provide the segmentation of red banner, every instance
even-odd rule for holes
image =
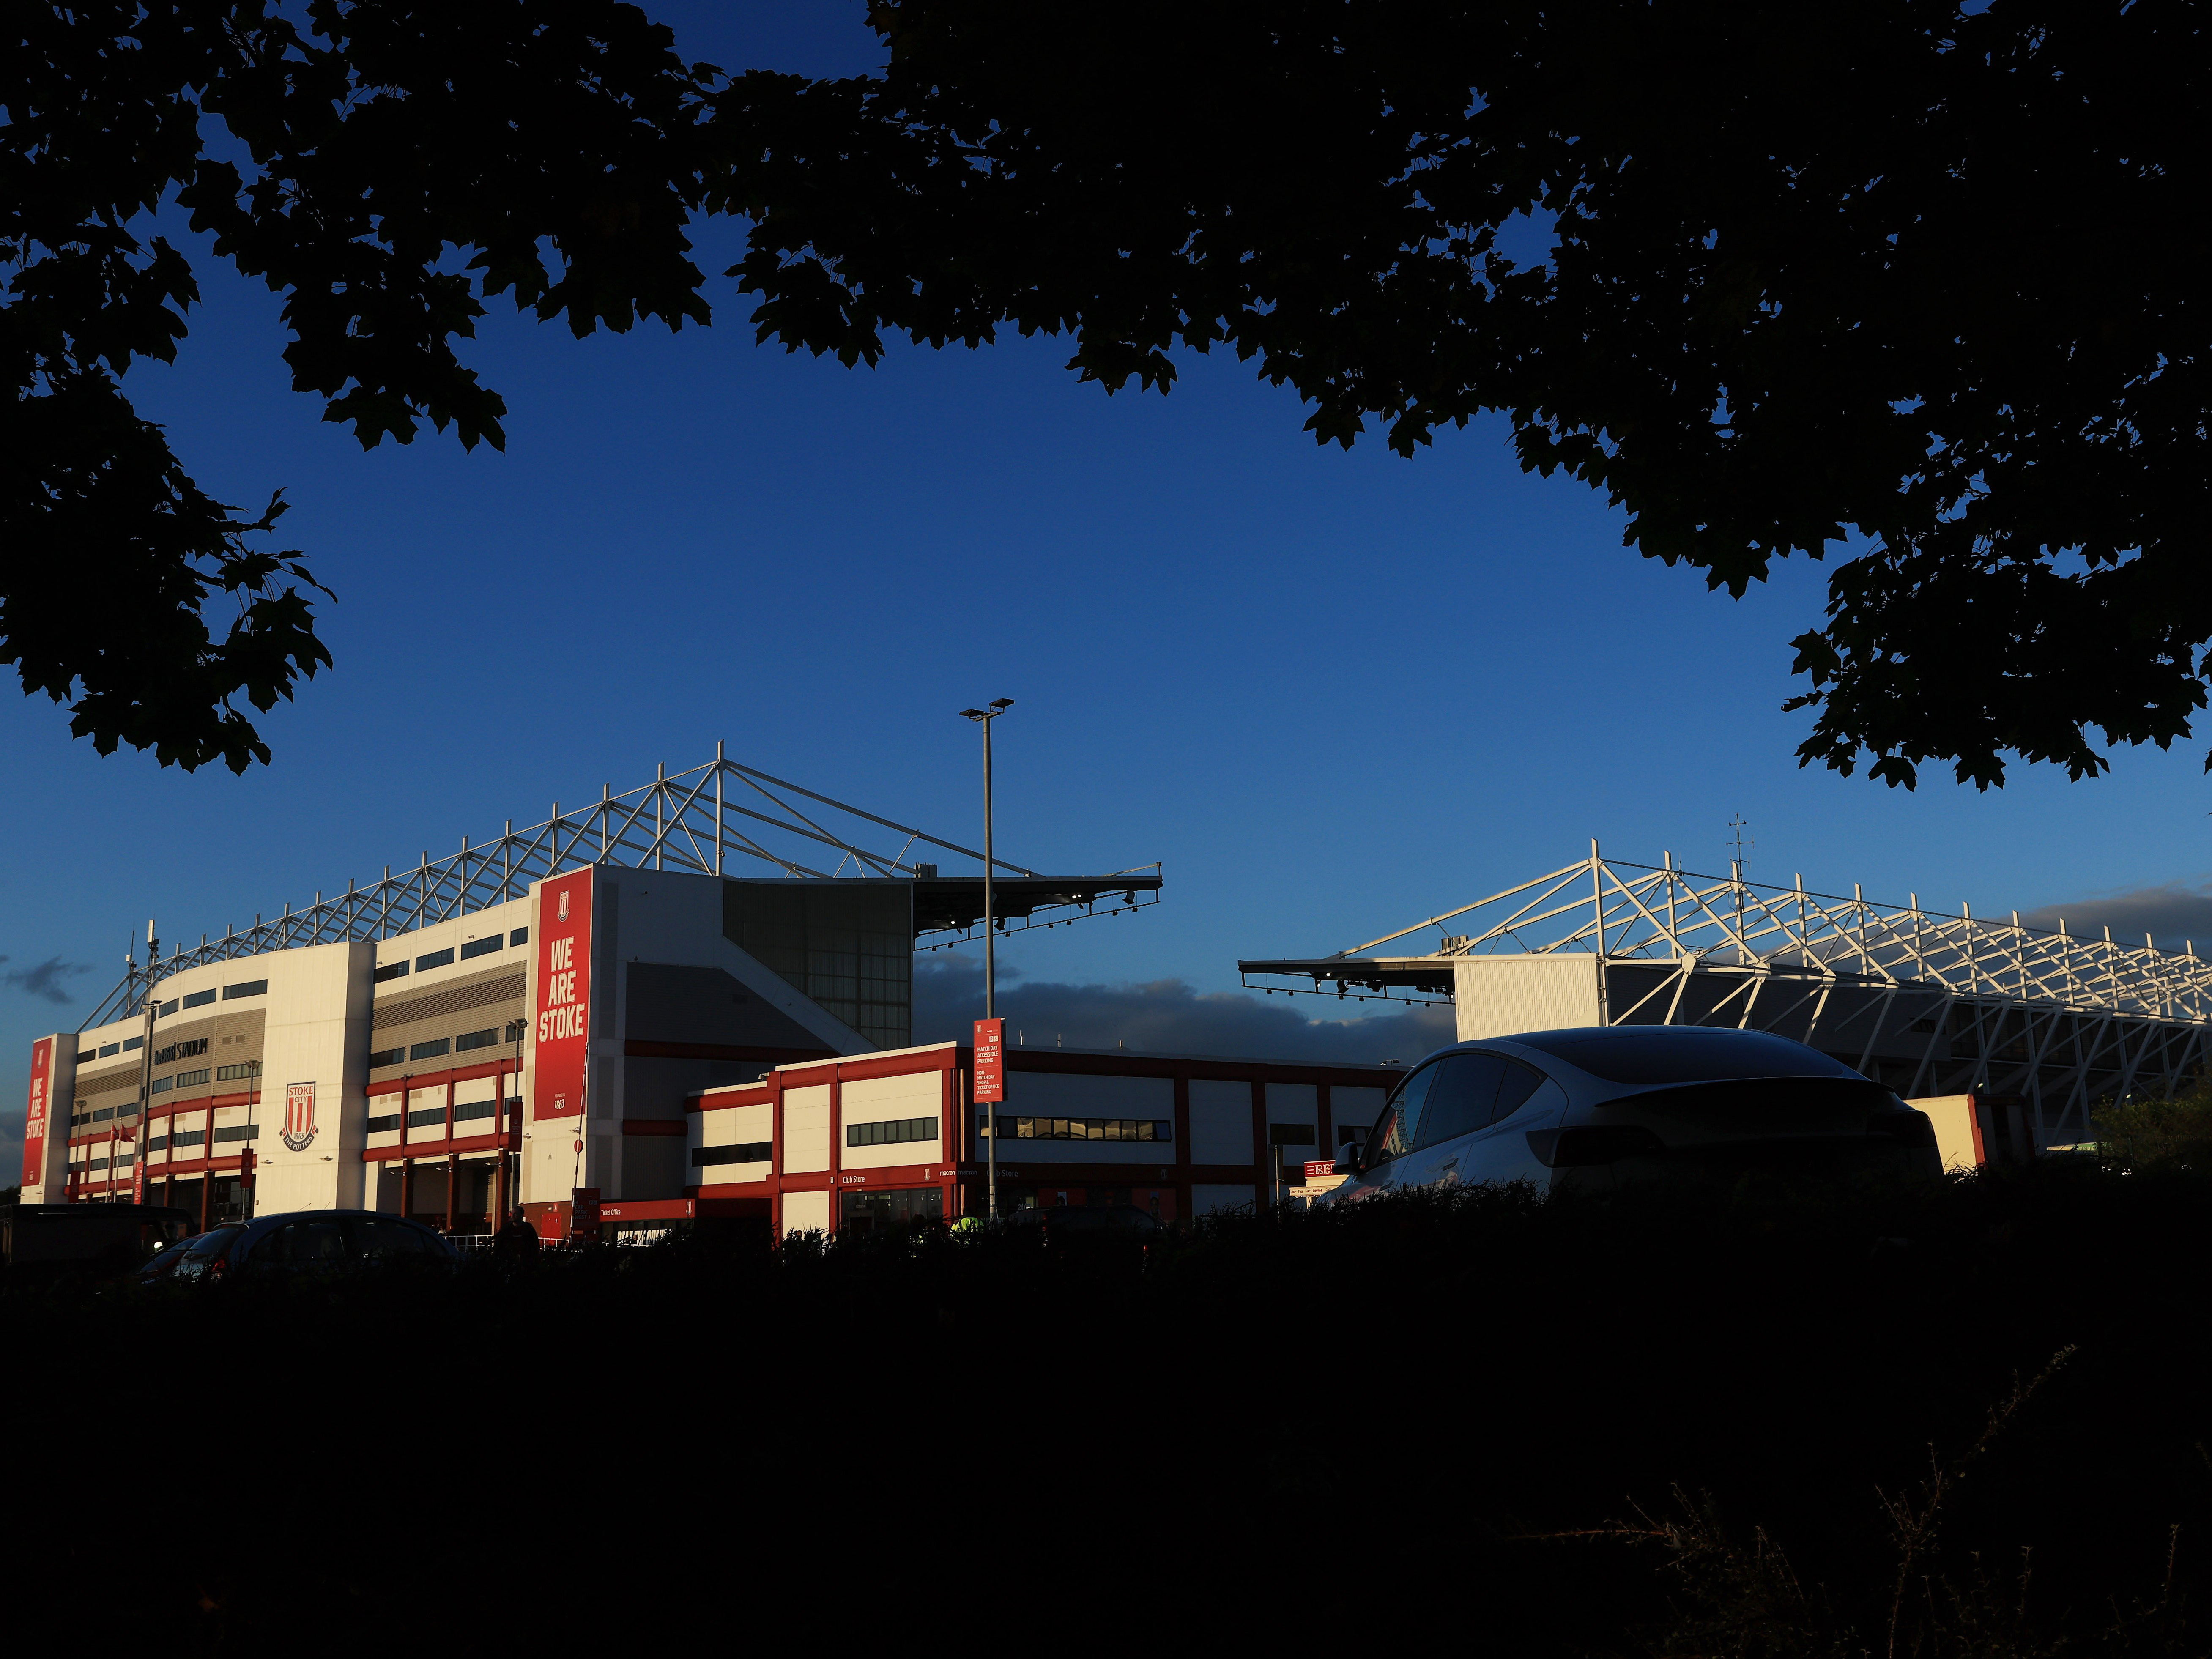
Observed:
[[[1006,1097],[1004,1086],[1003,1018],[980,1019],[974,1022],[974,1051],[975,1056],[973,1098],[977,1103],[1003,1102]]]
[[[54,1051],[54,1038],[46,1038],[34,1042],[27,1102],[21,1182],[26,1186],[43,1182]],[[46,1202],[55,1201],[52,1194],[43,1194]]]
[[[590,967],[593,870],[585,868],[545,882],[540,887],[532,940],[538,954],[533,1060],[533,1121],[577,1115],[583,1111],[591,995]]]

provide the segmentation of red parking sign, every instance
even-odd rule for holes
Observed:
[[[1004,1101],[1003,1018],[980,1019],[974,1022],[974,1047],[975,1057],[973,1099],[978,1103],[994,1103]]]

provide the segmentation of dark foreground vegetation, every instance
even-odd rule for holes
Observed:
[[[230,1285],[193,1296],[14,1283],[0,1288],[10,1347],[15,1517],[6,1589],[17,1636],[149,1653],[652,1650],[672,1640],[721,1651],[808,1639],[971,1650],[1349,1642],[1532,1655],[2140,1655],[2203,1652],[2212,1573],[2212,1346],[2200,1286],[2212,1245],[2212,1179],[2056,1164],[1930,1188],[1540,1205],[1516,1191],[1376,1201],[1353,1211],[1201,1225],[1135,1257],[1063,1254],[1011,1239],[861,1238],[771,1255],[734,1238],[470,1267],[455,1277]]]

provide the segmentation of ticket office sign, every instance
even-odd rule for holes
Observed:
[[[593,871],[586,868],[550,880],[540,887],[539,907],[532,937],[537,955],[533,1039],[532,1117],[536,1121],[581,1115],[585,1103],[585,1081],[590,1019]]]

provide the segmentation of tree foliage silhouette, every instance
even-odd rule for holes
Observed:
[[[1816,721],[1800,757],[1910,787],[1931,758],[1982,787],[2002,781],[2008,752],[2089,775],[2107,764],[2091,742],[2170,744],[2205,702],[2207,451],[2206,36],[2199,8],[2173,0],[1905,0],[1779,9],[1705,0],[1236,0],[1068,9],[996,0],[907,0],[872,9],[890,55],[883,76],[822,82],[748,74],[717,98],[732,202],[759,221],[740,275],[764,336],[855,362],[874,360],[886,332],[977,345],[1004,326],[1073,336],[1073,368],[1108,387],[1170,386],[1176,351],[1229,348],[1310,402],[1316,439],[1346,444],[1373,429],[1404,454],[1484,411],[1504,411],[1524,467],[1582,478],[1627,511],[1627,544],[1739,595],[1779,556],[1842,550],[1824,625],[1794,641]]]

